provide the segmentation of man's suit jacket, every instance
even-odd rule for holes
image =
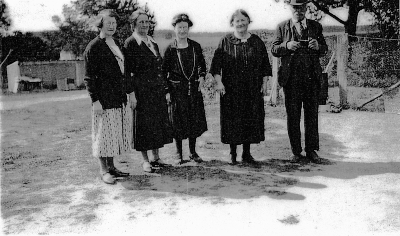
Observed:
[[[278,83],[284,88],[287,82],[291,75],[291,65],[293,57],[295,51],[289,50],[286,45],[290,41],[295,41],[296,38],[295,33],[296,28],[292,20],[290,19],[279,24],[276,30],[275,34],[275,38],[273,42],[271,51],[273,56],[281,58],[281,64],[278,71]],[[316,78],[320,79],[322,75],[322,69],[318,58],[326,54],[328,48],[322,33],[322,28],[321,24],[317,22],[312,20],[306,19],[306,21],[308,32],[308,36],[317,39],[319,46],[319,51],[309,49],[312,63],[314,69],[314,73],[313,73]]]

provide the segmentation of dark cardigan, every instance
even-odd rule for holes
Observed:
[[[100,101],[103,109],[120,108],[127,102],[127,94],[131,92],[126,86],[126,81],[115,57],[108,45],[106,44],[105,40],[97,36],[88,44],[84,53],[85,71],[85,76],[84,80],[92,102]],[[115,42],[119,48],[117,40]]]

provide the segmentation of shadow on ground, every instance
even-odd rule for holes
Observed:
[[[304,200],[305,196],[290,192],[290,188],[295,186],[303,188],[318,189],[329,187],[319,183],[303,182],[298,179],[302,177],[322,176],[330,178],[351,179],[366,175],[377,175],[387,173],[400,173],[400,162],[384,163],[371,163],[353,162],[347,157],[333,154],[338,150],[343,150],[347,148],[341,143],[336,141],[334,137],[328,134],[321,134],[321,150],[320,154],[323,159],[323,164],[306,163],[302,164],[294,164],[289,162],[290,151],[288,147],[287,134],[276,132],[266,142],[252,146],[252,154],[258,161],[258,165],[248,165],[240,164],[236,166],[230,166],[225,158],[219,158],[229,152],[227,145],[219,144],[214,140],[208,140],[200,151],[207,161],[197,165],[189,163],[179,167],[167,167],[157,170],[151,174],[140,173],[132,175],[126,179],[121,181],[121,185],[128,190],[141,190],[157,192],[166,192],[199,197],[215,197],[235,199],[248,199],[266,196],[274,199],[289,200]]]

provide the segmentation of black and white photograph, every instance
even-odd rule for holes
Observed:
[[[195,236],[216,235],[399,236],[400,229],[400,0],[132,0],[0,0],[0,142],[1,152],[0,235],[191,235]]]

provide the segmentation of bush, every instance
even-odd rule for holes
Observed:
[[[349,61],[348,65],[350,69],[348,79],[348,86],[371,87],[384,88],[389,87],[399,81],[400,75],[400,51],[397,44],[397,41],[384,41],[379,41],[355,42],[350,44]]]

